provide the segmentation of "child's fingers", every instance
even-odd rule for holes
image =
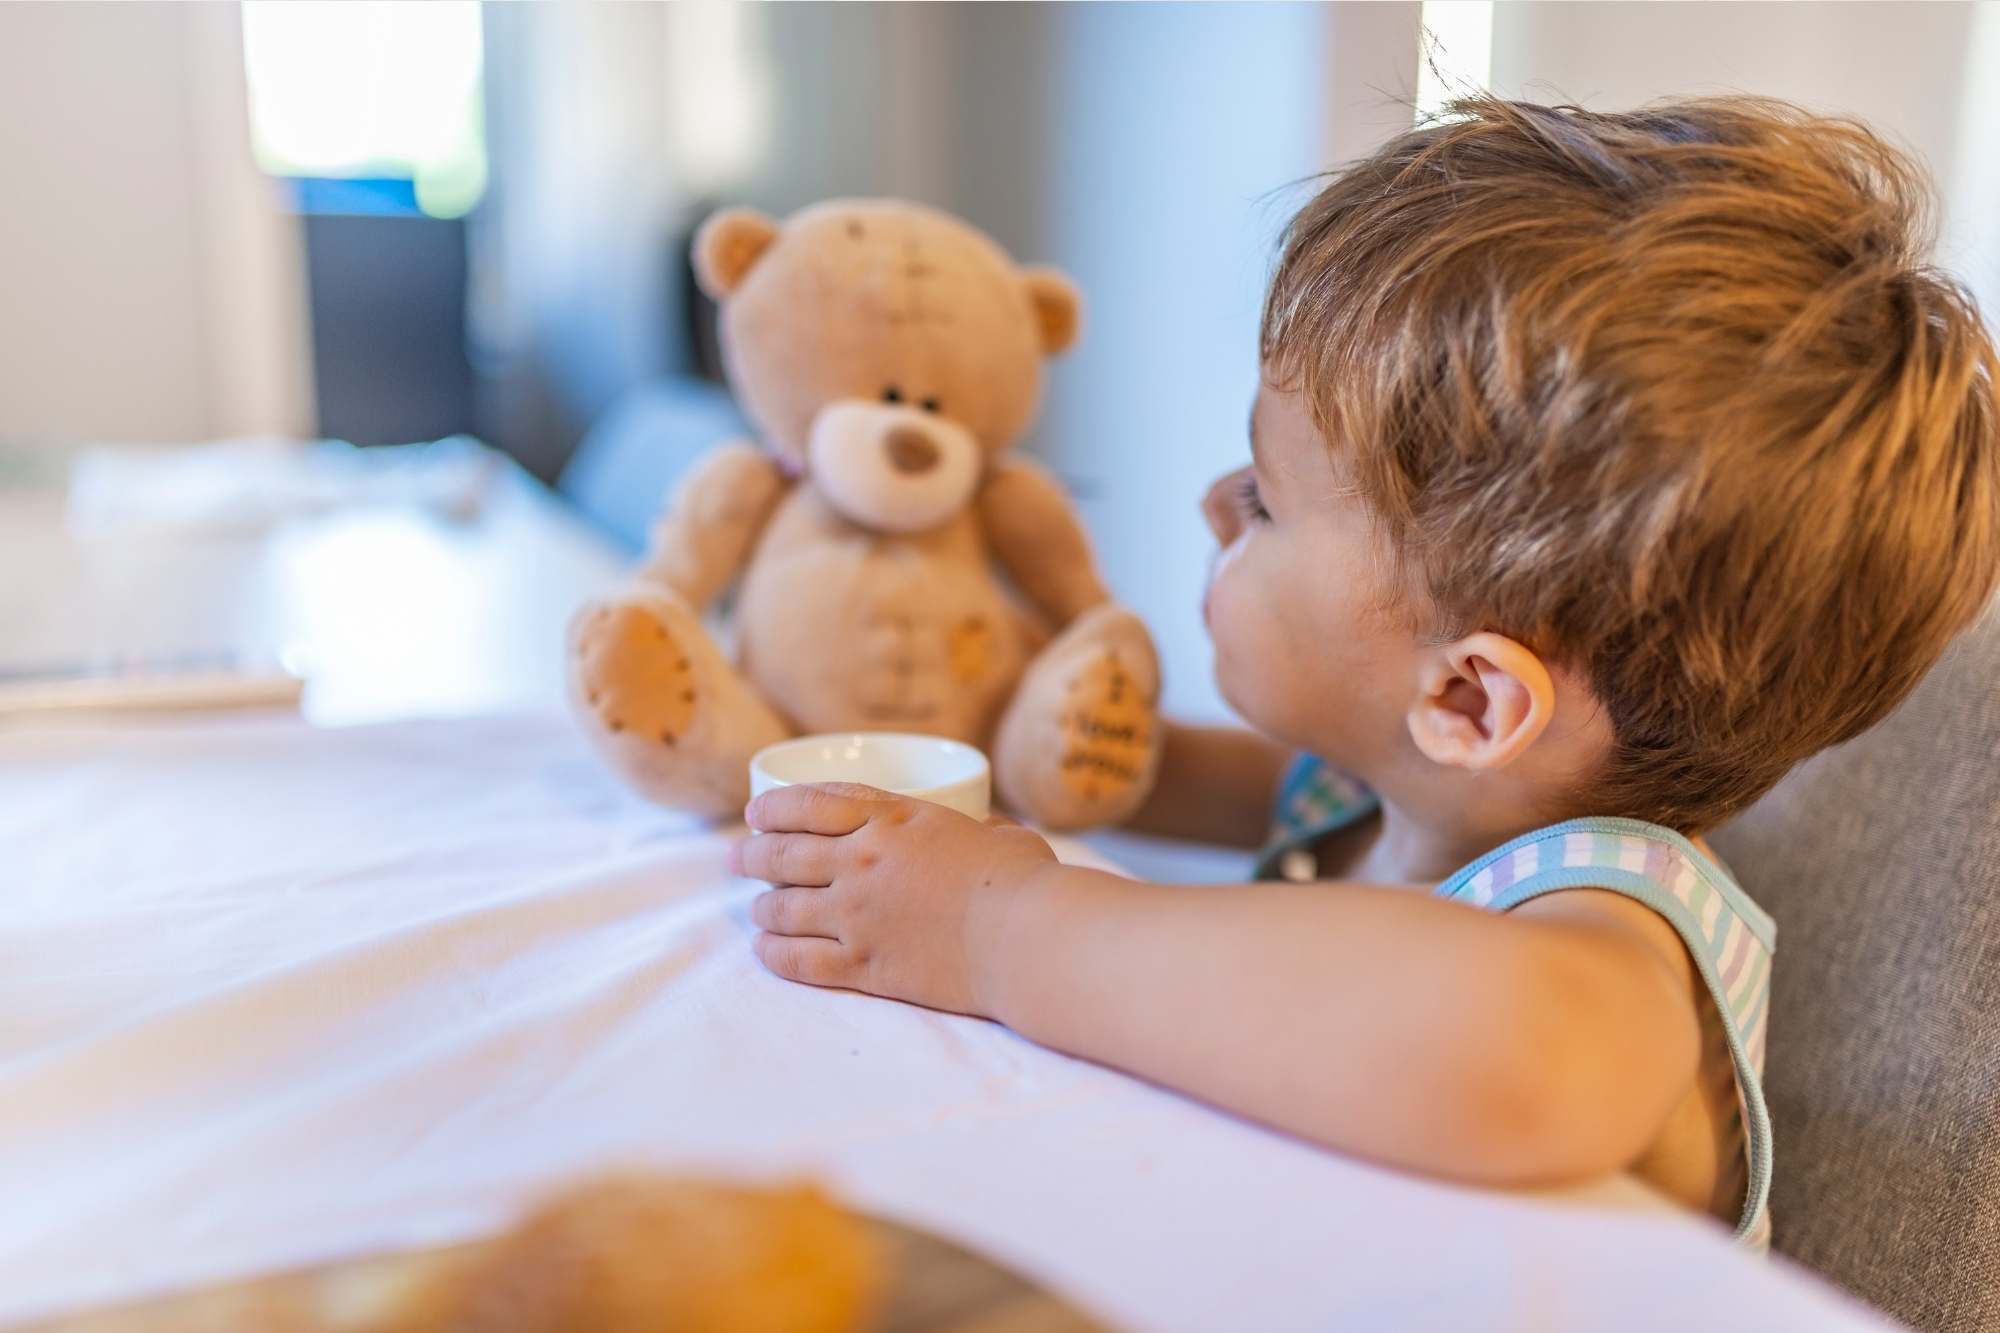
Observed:
[[[896,794],[868,784],[842,781],[808,784],[818,790],[873,803],[892,802],[904,799]]]
[[[855,831],[882,809],[882,800],[859,796],[852,793],[875,790],[846,784],[787,786],[770,790],[751,800],[744,815],[750,827],[762,833],[781,831],[841,836]]]
[[[761,933],[753,940],[753,949],[765,966],[775,974],[786,979],[811,985],[837,987],[849,985],[855,977],[856,970],[847,948],[836,940]]]
[[[839,868],[840,844],[839,839],[807,833],[763,833],[738,843],[733,860],[740,875],[782,885],[825,886],[831,884]]]
[[[796,887],[773,888],[757,896],[751,906],[752,922],[764,930],[780,936],[838,939],[838,925],[829,895],[820,889]]]

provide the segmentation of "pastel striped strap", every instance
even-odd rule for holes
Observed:
[[[1659,826],[1628,819],[1593,818],[1569,821],[1522,836],[1469,864],[1439,887],[1437,895],[1502,912],[1546,892],[1585,887],[1619,892],[1644,904],[1667,920],[1683,940],[1718,1010],[1732,1058],[1745,1137],[1747,1184],[1737,1237],[1760,1249],[1768,1245],[1773,1136],[1761,1086],[1776,928],[1767,914],[1748,898],[1720,866],[1681,835]]]
[[[1375,794],[1361,782],[1310,755],[1302,755],[1289,767],[1280,787],[1269,838],[1258,856],[1254,876],[1260,879],[1280,878],[1304,883],[1317,877],[1317,863],[1310,850],[1313,843],[1374,813],[1380,806]]]

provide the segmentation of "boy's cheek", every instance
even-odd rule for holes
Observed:
[[[1325,705],[1329,645],[1315,639],[1322,626],[1301,623],[1311,607],[1285,604],[1285,597],[1271,595],[1285,583],[1271,569],[1258,569],[1256,559],[1219,560],[1205,602],[1207,628],[1213,645],[1215,683],[1224,700],[1249,726],[1287,742],[1310,729],[1314,709]],[[1313,641],[1310,649],[1300,651],[1300,637]]]
[[[1244,596],[1226,580],[1217,580],[1205,603],[1205,621],[1214,650],[1214,671],[1218,690],[1233,709],[1255,726],[1269,683],[1261,677],[1273,667],[1271,655],[1263,650],[1270,628],[1262,623],[1255,600]]]
[[[1219,634],[1218,617],[1226,618],[1234,613],[1236,603],[1241,600],[1242,588],[1243,558],[1247,543],[1240,539],[1219,548],[1211,560],[1202,598],[1203,621],[1213,638]]]

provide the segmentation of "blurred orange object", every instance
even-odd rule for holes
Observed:
[[[867,1224],[841,1209],[815,1187],[755,1188],[675,1178],[613,1177],[576,1187],[546,1202],[493,1243],[455,1254],[413,1285],[370,1333],[767,1333],[850,1333],[870,1318],[885,1286],[887,1264]]]

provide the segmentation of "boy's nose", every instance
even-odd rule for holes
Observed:
[[[1241,484],[1239,479],[1251,469],[1245,467],[1224,475],[1211,484],[1201,501],[1203,514],[1219,544],[1228,546],[1241,531],[1242,518],[1232,497],[1233,488]]]

